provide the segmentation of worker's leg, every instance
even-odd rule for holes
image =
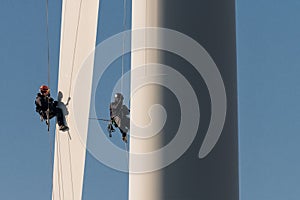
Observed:
[[[56,119],[57,117],[57,122],[59,126],[64,125],[63,114],[61,109],[56,107],[55,109]]]
[[[66,126],[64,122],[64,118],[62,110],[60,108],[56,107],[55,110],[57,121],[57,122],[59,126],[59,130],[64,131],[68,130],[69,129],[68,126]]]

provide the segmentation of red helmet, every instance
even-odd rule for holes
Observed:
[[[48,86],[44,85],[43,85],[41,86],[40,87],[40,91],[41,93],[45,93],[49,92],[49,90]]]

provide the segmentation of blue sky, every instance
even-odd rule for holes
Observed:
[[[300,84],[300,28],[299,24],[300,14],[300,2],[296,0],[281,1],[277,0],[266,0],[262,1],[256,0],[249,1],[243,0],[237,0],[237,7],[238,87],[239,111],[240,180],[240,191],[242,200],[280,200],[284,199],[295,200],[300,198],[300,159],[299,155],[300,149],[299,143],[300,139],[300,92],[299,88]]]
[[[0,193],[1,199],[50,199],[52,177],[49,138],[45,124],[41,123],[35,109],[34,100],[40,84],[47,84],[47,59],[46,18],[45,1],[28,0],[28,1],[3,0],[0,4],[1,28],[0,37],[1,45],[0,49],[1,57],[0,61],[1,67],[0,77],[2,94],[1,107],[4,112],[0,117],[1,124],[0,129],[0,153],[1,157],[0,168]],[[86,166],[86,174],[84,182],[83,199],[93,200],[102,197],[106,199],[127,199],[127,187],[128,178],[127,174],[115,171],[103,165],[87,153]],[[99,26],[97,37],[97,43],[123,30],[123,0],[102,0],[100,6]],[[59,58],[61,5],[61,1],[55,1],[49,0],[49,27],[51,71],[51,77],[50,84],[52,96],[56,97],[57,79]],[[130,1],[127,1],[128,13],[127,27],[130,28]],[[50,141],[53,145],[54,129],[52,125]],[[112,141],[121,144],[120,137],[115,136]],[[108,118],[108,107],[101,117]],[[121,61],[116,61],[115,65],[119,65]]]
[[[241,200],[297,200],[300,196],[300,160],[299,156],[300,148],[300,109],[299,105],[300,99],[299,80],[300,68],[300,28],[299,24],[300,14],[300,2],[296,0],[288,0],[284,1],[276,0],[237,0],[237,34],[238,80],[240,160],[240,192]],[[50,149],[48,136],[45,124],[40,122],[39,118],[34,109],[34,99],[40,85],[47,82],[47,54],[45,20],[45,1],[27,0],[0,0],[0,19],[1,23],[0,40],[0,64],[1,68],[0,79],[1,98],[0,133],[0,193],[1,199],[31,199],[35,200],[50,199],[50,184],[52,178],[49,153]],[[121,199],[127,199],[127,175],[110,169],[106,167],[87,154],[85,183],[83,193],[83,199],[92,200],[100,196],[108,200]],[[59,53],[61,2],[49,0],[49,26],[51,65],[51,80],[52,96],[56,95]],[[102,0],[100,11],[100,28],[97,37],[97,43],[122,30],[122,13],[123,9],[122,0]],[[50,140],[53,140],[54,128],[53,126]],[[130,5],[128,0],[128,14]],[[131,26],[128,21],[127,27]]]

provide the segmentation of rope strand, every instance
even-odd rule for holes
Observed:
[[[50,174],[54,173],[53,172],[53,167],[52,154],[53,156],[52,144],[50,134],[48,134],[49,142],[49,149],[50,149],[49,153],[49,157],[50,163],[49,161],[50,165]],[[50,189],[50,194],[54,195],[52,194],[54,194],[53,191],[53,178],[51,178]]]
[[[127,160],[126,158],[128,169],[129,172],[129,150],[126,142],[124,142],[125,146],[126,156]]]
[[[81,15],[82,1],[82,0],[80,2],[78,15],[76,31],[75,37],[75,41],[72,58],[72,64],[70,80],[69,85],[68,97],[70,98],[71,94],[72,86],[72,82],[74,69],[75,61],[76,55],[75,57],[77,47],[78,37],[79,27]],[[68,131],[69,136],[68,141],[68,150],[69,156],[70,168],[69,168],[71,176],[72,192],[72,199],[74,199],[74,185],[73,180],[72,165],[72,161],[70,145],[70,135]],[[66,120],[68,121],[67,117]]]
[[[122,60],[121,82],[121,93],[123,93],[123,87],[124,71],[124,61],[125,45],[125,33],[126,29],[127,13],[126,9],[127,7],[127,1],[125,0],[123,0],[123,39]],[[128,168],[129,168],[129,157],[128,153],[127,144],[128,143],[124,142],[125,146],[126,156],[127,159],[126,160]]]
[[[46,28],[47,44],[47,54],[48,70],[48,86],[50,86],[50,48],[49,33],[49,19],[48,14],[49,16],[48,12],[49,8],[48,4],[48,0],[46,0]]]
[[[49,5],[48,0],[46,0],[45,4],[46,10],[46,31],[47,49],[47,75],[48,81],[47,79],[48,88],[50,85],[50,49],[49,30]],[[49,112],[50,104],[49,99],[48,97],[48,101],[47,118],[47,123],[48,128],[47,129],[48,133],[49,145],[49,156],[50,170],[50,174],[54,173],[53,172],[53,163],[52,156],[53,154],[51,138],[49,127],[50,127],[50,122],[49,118],[50,110]],[[54,199],[53,186],[53,178],[51,178],[50,189],[50,199],[52,199],[52,194]]]
[[[122,37],[123,35],[122,41],[123,39],[122,43],[123,41],[122,48],[122,64],[121,79],[121,93],[123,93],[123,84],[124,68],[124,61],[125,45],[125,38],[126,22],[126,18],[127,14],[126,9],[127,1],[125,0],[123,0],[123,32]]]
[[[73,169],[72,164],[72,160],[71,151],[70,142],[70,138],[68,138],[68,145],[69,155],[70,169],[71,177],[72,191],[72,199],[74,200],[74,185],[73,180],[72,167]]]
[[[77,23],[76,33],[75,38],[75,42],[73,52],[72,65],[71,74],[69,88],[69,94],[68,94],[70,98],[70,95],[72,87],[72,81],[75,61],[75,55],[77,46],[78,34],[80,19],[81,14],[82,0],[80,2],[78,18]]]
[[[147,76],[147,72],[148,56],[147,41],[147,32],[148,16],[148,0],[146,0],[146,6],[145,4],[146,9],[145,16],[145,30],[144,28],[145,32],[145,50],[144,48],[145,54],[145,76]]]
[[[48,4],[48,0],[46,0],[46,30],[47,46],[47,66],[48,74],[47,72],[48,77],[48,81],[47,82],[49,88],[50,85],[50,50],[49,33],[49,29],[48,14],[49,16],[48,12],[49,8]],[[47,98],[48,100],[47,118],[48,133],[49,135],[50,122],[49,118],[50,112],[50,105],[49,98]]]
[[[102,121],[110,122],[111,120],[110,119],[98,118],[88,118],[90,119]]]
[[[61,198],[61,188],[62,190],[62,194],[63,198],[61,199],[64,199],[64,189],[63,184],[64,186],[63,181],[62,170],[61,159],[60,142],[60,134],[58,134],[56,135],[57,143],[57,161],[58,167],[57,165],[58,175],[58,180],[59,194],[60,200]]]

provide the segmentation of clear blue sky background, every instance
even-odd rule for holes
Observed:
[[[240,191],[242,200],[295,200],[300,199],[300,119],[300,55],[300,28],[299,24],[300,16],[300,1],[296,0],[250,0],[237,0],[237,29],[238,75],[239,122],[240,160]]]
[[[296,0],[250,0],[237,0],[237,39],[238,61],[238,79],[240,162],[240,192],[241,200],[298,200],[300,196],[300,154],[300,109],[299,105],[300,99],[299,80],[300,68],[300,28],[299,24],[300,16],[300,1]],[[50,164],[49,141],[45,124],[40,122],[38,116],[34,110],[34,99],[40,85],[47,82],[47,57],[45,19],[45,1],[29,0],[1,0],[0,5],[0,65],[1,69],[0,78],[1,99],[0,132],[0,199],[14,200],[25,199],[35,200],[50,199],[50,186],[52,177]],[[90,200],[102,198],[108,200],[127,199],[127,175],[107,168],[87,154],[86,171],[83,194],[83,199]],[[100,9],[99,30],[97,38],[98,43],[104,39],[122,30],[123,0],[102,0]],[[52,95],[56,96],[59,51],[61,4],[60,0],[49,0],[49,22],[51,54],[51,81]],[[52,127],[51,138],[53,141],[54,127]],[[128,14],[130,5],[128,0]]]

